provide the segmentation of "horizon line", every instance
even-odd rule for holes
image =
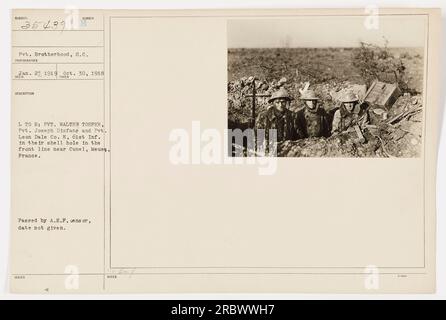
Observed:
[[[341,49],[341,48],[348,49],[360,48],[360,46],[296,46],[280,47],[276,47],[272,46],[274,47],[228,47],[228,49],[296,49],[300,48],[305,49],[328,49],[332,48]],[[387,48],[417,48],[424,49],[424,46],[387,46]],[[384,46],[376,45],[376,46],[380,48],[384,48]]]

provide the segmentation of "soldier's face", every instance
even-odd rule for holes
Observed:
[[[306,100],[305,103],[308,108],[312,110],[316,109],[317,105],[317,101],[315,100]]]
[[[347,110],[347,111],[352,112],[354,108],[354,105],[356,105],[352,102],[348,102],[350,103],[344,103],[344,105]]]
[[[287,99],[276,99],[275,101],[274,99],[274,104],[277,110],[279,111],[283,111],[288,108],[288,105],[289,103]]]

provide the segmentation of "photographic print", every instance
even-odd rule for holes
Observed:
[[[386,15],[373,17],[355,16],[317,16],[252,19],[234,19],[228,21],[228,125],[232,156],[257,156],[273,150],[278,157],[391,157],[411,158],[421,156],[423,141],[423,102],[426,30],[427,18],[421,15]]]

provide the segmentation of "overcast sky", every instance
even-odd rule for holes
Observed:
[[[383,36],[389,41],[389,47],[424,47],[427,21],[426,16],[405,16],[379,16],[379,29],[368,30],[364,25],[364,17],[351,16],[333,17],[304,17],[261,19],[237,19],[228,21],[228,48],[290,47],[353,47],[358,46],[360,41],[368,42],[380,45],[384,43]]]

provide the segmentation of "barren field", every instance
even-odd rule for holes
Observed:
[[[313,84],[317,84],[328,81],[333,82],[341,82],[348,81],[352,83],[363,84],[364,81],[352,63],[352,56],[356,48],[277,48],[247,49],[228,49],[228,80],[232,81],[251,76],[270,82],[284,77],[293,82],[309,81]],[[390,48],[391,53],[398,57],[400,57],[407,68],[409,87],[419,93],[422,93],[423,73],[423,48]]]

